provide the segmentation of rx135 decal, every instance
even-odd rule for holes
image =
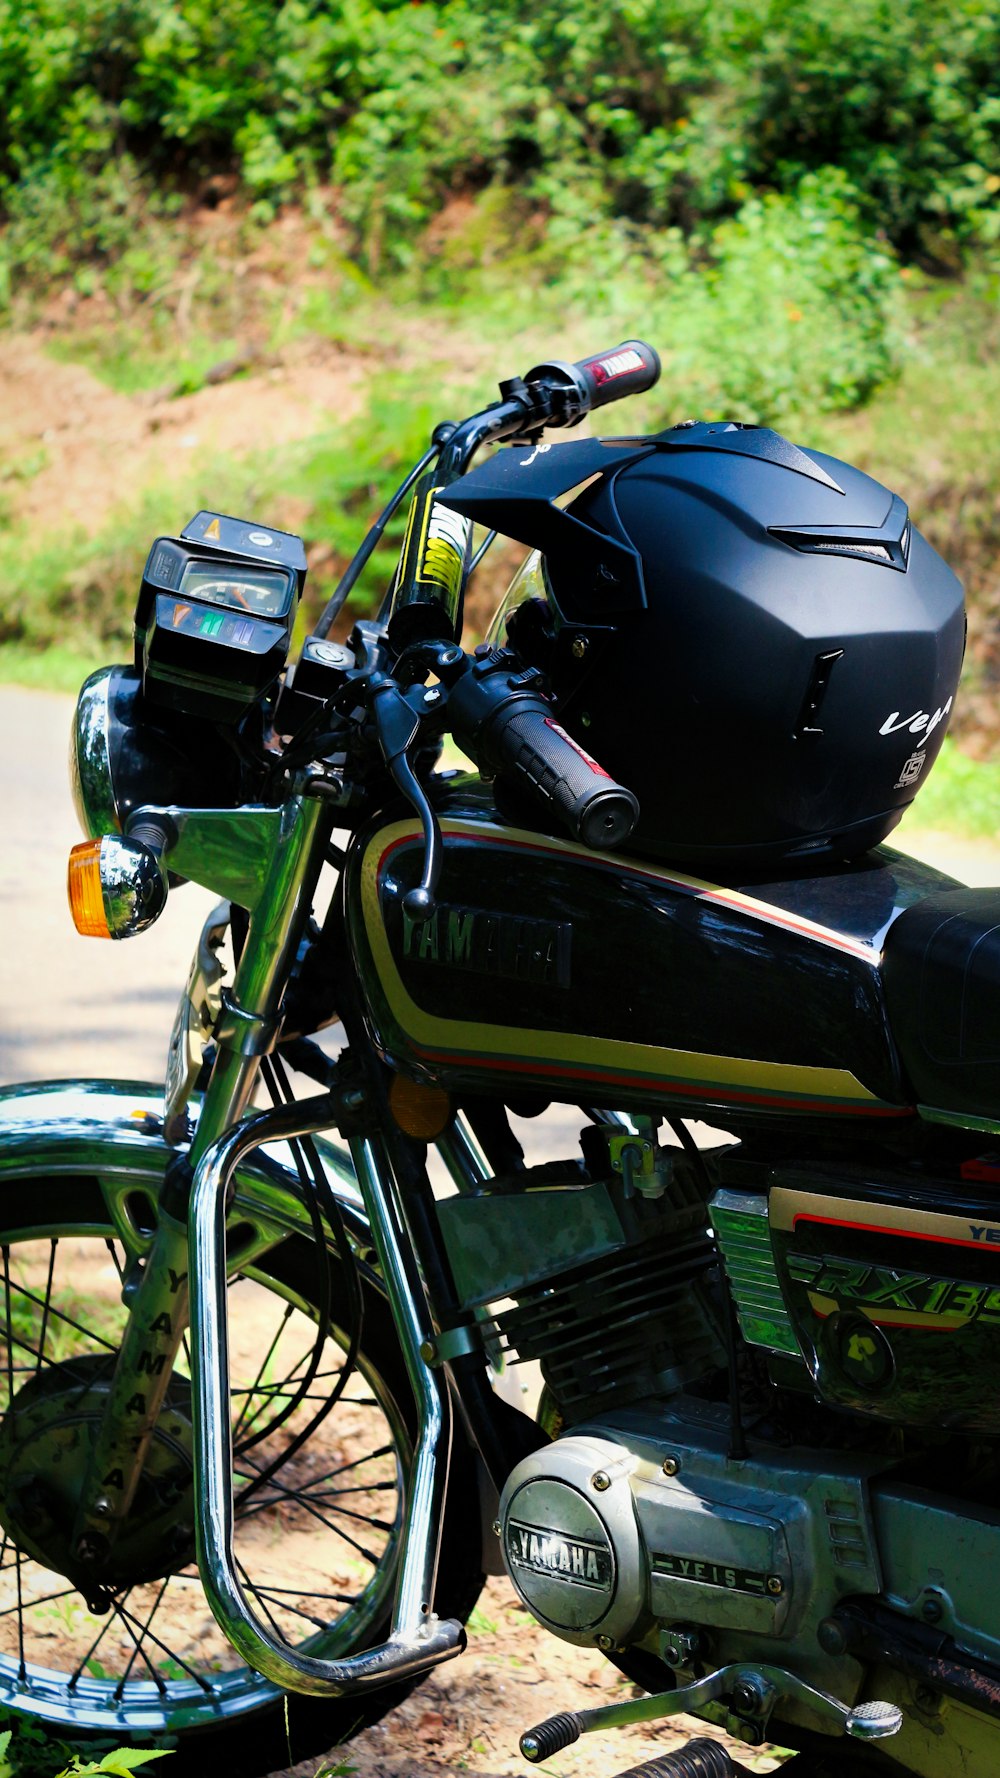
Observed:
[[[922,1204],[908,1193],[894,1202],[848,1198],[782,1186],[771,1189],[769,1221],[778,1276],[795,1333],[814,1386],[827,1402],[900,1424],[935,1426],[943,1429],[1000,1432],[1000,1364],[997,1334],[1000,1323],[1000,1225],[939,1208],[930,1192]],[[946,1205],[955,1185],[942,1182],[939,1202]]]

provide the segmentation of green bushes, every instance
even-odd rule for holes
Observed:
[[[405,259],[415,235],[450,193],[500,181],[529,206],[559,215],[585,191],[592,214],[701,236],[759,192],[793,193],[804,176],[837,165],[855,189],[868,227],[904,251],[948,257],[962,241],[996,239],[1000,182],[1000,14],[981,0],[678,0],[563,1],[469,0],[270,0],[0,0],[0,201],[13,225],[6,258],[15,280],[45,275],[79,259],[114,259],[141,213],[217,173],[236,173],[263,214],[313,180],[343,185],[343,211],[371,265]]]

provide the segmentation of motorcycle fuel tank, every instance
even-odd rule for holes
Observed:
[[[423,856],[419,823],[412,818],[380,822],[356,840],[347,876],[348,921],[376,1045],[395,1066],[456,1090],[627,1107],[654,1103],[693,1115],[723,1113],[732,1123],[762,1114],[874,1120],[912,1115],[887,1019],[880,973],[882,939],[896,913],[945,879],[890,851],[783,883],[720,886],[617,854],[610,855],[504,823],[484,785],[459,778],[438,802],[445,859],[432,918],[418,925],[404,915],[403,897],[419,880]]]

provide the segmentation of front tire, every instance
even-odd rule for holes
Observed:
[[[110,1165],[72,1180],[22,1165],[0,1208],[0,1312],[5,1333],[0,1358],[0,1431],[8,1480],[0,1480],[0,1711],[31,1720],[52,1742],[92,1750],[95,1745],[175,1746],[182,1754],[184,1778],[256,1778],[330,1748],[377,1720],[412,1690],[413,1680],[343,1699],[288,1698],[240,1662],[210,1615],[185,1538],[191,1502],[172,1504],[187,1451],[187,1362],[179,1361],[161,1464],[169,1483],[159,1490],[158,1511],[134,1527],[151,1578],[118,1585],[106,1617],[91,1616],[83,1599],[52,1565],[59,1542],[36,1502],[66,1499],[100,1410],[100,1389],[124,1325],[120,1281],[148,1237],[158,1190],[158,1171],[124,1182]],[[412,1398],[386,1301],[371,1279],[364,1280],[364,1332],[358,1368],[336,1409],[295,1456],[237,1512],[236,1553],[254,1609],[289,1642],[334,1659],[384,1640],[388,1629],[414,1417]],[[236,1212],[249,1257],[229,1291],[237,1484],[283,1449],[335,1384],[348,1335],[332,1327],[308,1399],[271,1435],[269,1423],[294,1394],[315,1344],[321,1263],[329,1267],[334,1320],[347,1300],[340,1260],[318,1251],[301,1227],[275,1234],[273,1201],[260,1211],[243,1191]],[[467,1618],[482,1584],[475,1472],[468,1448],[456,1440],[435,1606],[441,1616]],[[13,1721],[17,1770],[31,1771],[26,1741]],[[54,1769],[44,1751],[37,1755],[40,1773]]]

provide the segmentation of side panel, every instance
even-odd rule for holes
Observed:
[[[420,877],[420,830],[412,819],[382,825],[356,842],[346,884],[349,925],[376,1043],[395,1064],[461,1090],[544,1093],[549,1098],[626,1105],[655,1099],[693,1111],[763,1112],[894,1119],[910,1113],[884,1014],[877,943],[738,889],[713,886],[633,860],[594,853],[558,839],[501,825],[488,806],[471,800],[442,815],[445,861],[435,915],[417,927],[403,916],[402,896]],[[870,923],[881,928],[894,909],[882,896]]]
[[[807,1175],[779,1175],[768,1196],[769,1222],[778,1277],[795,1333],[816,1391],[832,1405],[903,1424],[996,1434],[1000,1428],[1000,1402],[993,1387],[1000,1325],[1000,1208],[993,1188],[974,1195],[963,1182],[928,1181],[918,1190],[914,1181],[830,1182],[825,1190],[811,1167]]]

